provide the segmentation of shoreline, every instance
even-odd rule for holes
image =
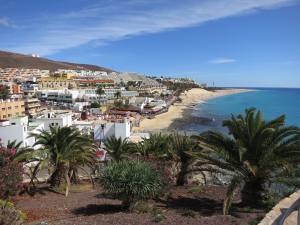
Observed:
[[[213,91],[209,91],[199,88],[195,88],[181,94],[180,97],[183,101],[180,103],[176,103],[169,108],[168,112],[155,116],[155,118],[151,119],[144,118],[140,123],[140,126],[133,129],[134,132],[152,132],[166,130],[170,129],[174,129],[174,125],[177,121],[186,117],[187,111],[191,111],[193,106],[201,104],[211,99],[224,96],[229,95],[247,92],[254,91],[250,89],[226,89]]]

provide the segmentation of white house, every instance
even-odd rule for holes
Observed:
[[[0,134],[1,142],[6,146],[9,141],[11,142],[15,140],[18,142],[22,142],[22,147],[31,147],[33,146],[35,142],[35,138],[30,136],[31,133],[40,133],[40,131],[44,129],[44,125],[43,123],[35,122],[29,122],[27,116],[23,117],[21,117],[12,119],[8,121],[1,121],[0,124]]]
[[[50,130],[50,126],[60,126],[58,127],[71,126],[72,124],[72,113],[68,111],[62,111],[56,110],[58,111],[45,111],[43,115],[38,117],[34,119],[37,122],[44,123],[44,129],[48,131]]]
[[[125,119],[123,123],[117,123],[119,122],[113,123],[107,123],[99,124],[95,124],[94,131],[94,140],[101,140],[101,141],[113,136],[117,138],[121,138],[120,137],[123,139],[130,137],[130,121],[126,119]]]

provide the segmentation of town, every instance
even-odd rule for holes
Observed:
[[[150,118],[167,111],[171,104],[179,100],[178,96],[182,92],[191,88],[200,86],[192,79],[179,78],[147,77],[133,73],[125,73],[98,71],[58,69],[54,71],[37,69],[13,68],[0,69],[0,135],[2,143],[6,145],[10,142],[14,141],[21,143],[22,147],[33,147],[35,143],[32,133],[36,134],[44,130],[49,130],[51,126],[71,126],[77,128],[84,134],[90,135],[100,148],[104,140],[111,137],[140,141],[145,137],[149,137],[148,133],[133,132],[143,118]]]

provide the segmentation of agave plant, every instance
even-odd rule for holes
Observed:
[[[100,179],[102,186],[107,193],[112,194],[117,198],[123,201],[123,206],[131,211],[138,202],[143,200],[147,200],[152,198],[158,195],[162,189],[163,185],[159,173],[146,163],[138,160],[131,161],[114,162],[108,165],[105,169]]]
[[[231,120],[224,120],[223,125],[229,129],[229,136],[218,132],[210,131],[201,134],[198,138],[202,147],[207,150],[207,154],[202,154],[202,158],[218,172],[228,174],[232,178],[230,182],[224,204],[223,213],[227,214],[229,210],[235,190],[240,187],[241,191],[242,202],[248,205],[257,206],[261,204],[267,189],[268,185],[280,182],[287,182],[290,184],[299,185],[298,179],[294,178],[299,175],[300,149],[300,132],[299,128],[292,126],[285,126],[285,115],[269,121],[264,120],[261,112],[252,108],[246,110],[244,115],[232,116]]]

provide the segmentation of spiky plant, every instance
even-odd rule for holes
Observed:
[[[73,175],[76,171],[79,168],[86,165],[88,166],[92,166],[96,159],[96,147],[92,140],[88,137],[80,133],[78,129],[70,127],[50,127],[50,131],[43,130],[38,134],[33,134],[31,135],[37,139],[35,145],[40,147],[35,153],[41,161],[46,162],[52,169],[52,173],[50,179],[50,183],[52,187],[58,187],[64,179],[66,181],[67,185],[66,195],[68,195],[68,191],[70,187],[70,181]]]
[[[146,158],[152,155],[160,159],[163,159],[170,158],[171,153],[168,151],[170,150],[169,147],[170,139],[169,135],[161,133],[156,133],[154,134],[150,134],[150,136],[149,138],[145,138],[144,137],[143,142],[140,148],[138,148],[139,152],[137,153],[139,154]]]
[[[129,155],[136,146],[132,143],[127,140],[129,139],[122,139],[121,137],[117,138],[113,136],[108,138],[104,141],[105,149],[110,157],[111,157],[113,161],[117,161],[118,162],[124,159],[128,158]]]
[[[132,161],[127,161],[115,162],[108,165],[105,169],[100,179],[100,183],[106,192],[113,195],[122,201],[125,208],[131,211],[138,202],[150,199],[158,195],[162,189],[163,184],[162,183],[159,173],[146,163],[141,161],[134,160]]]
[[[195,151],[197,147],[196,143],[188,136],[175,133],[175,134],[170,135],[170,149],[171,154],[170,155],[171,159],[172,159],[180,164],[180,169],[178,175],[177,173],[176,184],[179,186],[183,186],[186,182],[186,176],[189,172],[193,172],[189,168],[192,163],[196,157]]]
[[[266,188],[269,184],[280,182],[288,182],[295,185],[300,182],[296,178],[299,174],[300,150],[300,132],[299,128],[292,126],[285,126],[285,116],[281,116],[273,120],[269,121],[264,120],[261,112],[252,108],[245,110],[245,115],[232,116],[231,120],[224,120],[223,125],[229,129],[229,135],[224,134],[212,131],[205,132],[198,137],[201,146],[208,151],[206,155],[202,154],[202,158],[216,170],[222,173],[229,174],[232,178],[229,185],[226,197],[224,201],[224,214],[228,213],[234,193],[237,188],[241,187],[241,195],[243,203],[251,206],[257,206],[263,202],[264,194],[268,191]]]

